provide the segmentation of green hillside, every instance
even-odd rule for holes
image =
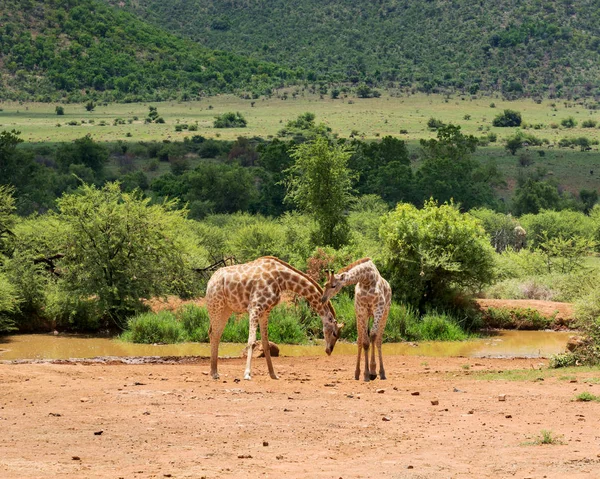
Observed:
[[[175,98],[192,99],[202,95],[243,89],[257,94],[294,76],[295,72],[265,62],[252,60],[228,53],[214,51],[177,37],[142,21],[131,14],[96,0],[0,0],[0,99],[50,101],[63,97],[70,101],[80,101],[91,98],[106,101],[121,101],[158,100]]]
[[[502,91],[508,98],[525,94],[545,96],[600,95],[600,12],[595,1],[551,0],[453,0],[268,0],[109,0],[114,4],[119,4],[152,22],[193,39],[210,48],[217,48],[303,69],[309,80],[371,82],[387,85],[415,86],[424,91],[458,90],[474,93],[479,90]]]

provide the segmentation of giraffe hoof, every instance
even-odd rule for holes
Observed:
[[[251,375],[249,374],[245,374],[244,376],[244,380],[251,380]]]
[[[277,375],[271,375],[271,377],[270,375],[271,379],[277,380],[279,379]]]
[[[386,374],[380,374],[380,380],[385,380],[387,379],[385,375]]]
[[[369,378],[371,379],[369,380],[375,380],[377,378],[377,374],[370,374]]]
[[[218,373],[213,373],[212,376],[213,379],[218,380],[220,377]]]

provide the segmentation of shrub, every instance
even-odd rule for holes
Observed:
[[[187,340],[197,342],[209,342],[209,334],[208,334],[210,323],[207,309],[205,308],[190,304],[184,306],[177,311],[176,315],[177,315],[185,333]]]
[[[419,339],[429,341],[439,340],[448,341],[459,341],[467,339],[468,335],[458,326],[453,318],[446,314],[440,314],[432,312],[425,315],[414,330],[413,334],[417,335]]]
[[[136,343],[152,344],[159,343],[168,344],[182,342],[185,338],[183,327],[172,312],[166,311],[162,311],[158,313],[146,313],[140,314],[128,320],[127,327],[128,330],[122,335],[123,339]]]
[[[57,116],[58,115],[60,116],[64,115],[65,111],[63,106],[56,106],[55,111]]]
[[[577,121],[572,117],[569,117],[561,120],[561,125],[566,128],[573,128],[577,125]]]
[[[247,120],[238,112],[235,113],[231,112],[227,112],[215,117],[213,124],[215,128],[243,128],[247,126]]]
[[[396,294],[409,304],[422,306],[432,302],[448,305],[458,290],[474,291],[491,282],[494,276],[494,253],[487,236],[479,221],[471,215],[461,213],[454,204],[439,205],[432,200],[425,203],[424,208],[420,210],[410,204],[399,204],[396,209],[383,218],[380,233],[384,243],[385,271]]]
[[[529,308],[497,308],[489,307],[483,313],[483,323],[486,327],[493,328],[527,330],[540,330],[547,329],[553,322],[554,318],[547,318],[541,315],[537,310]]]
[[[433,129],[431,130],[436,130],[444,126],[444,123],[440,120],[436,119],[432,117],[432,118],[429,119],[427,123],[428,128]]]
[[[4,274],[0,273],[0,332],[8,331],[15,329],[14,322],[11,315],[17,311],[19,300],[17,294],[17,288],[9,282],[8,278]]]
[[[510,109],[506,109],[493,120],[493,126],[498,127],[517,127],[521,125],[522,121],[521,113]]]
[[[584,128],[595,128],[597,124],[597,121],[595,120],[590,119],[588,120],[584,120],[581,125]]]

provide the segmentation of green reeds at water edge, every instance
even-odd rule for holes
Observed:
[[[121,336],[123,340],[136,343],[155,344],[169,344],[183,342],[208,342],[209,318],[206,308],[196,305],[188,304],[174,312],[168,311],[143,313],[128,320],[127,328]],[[458,320],[449,314],[432,311],[420,317],[416,311],[410,307],[392,303],[385,330],[384,341],[389,342],[428,340],[457,341],[468,339],[470,335],[462,329]],[[281,344],[305,344],[322,337],[322,324],[320,318],[312,311],[304,300],[291,304],[280,304],[271,311],[269,318],[269,340]],[[338,295],[333,301],[339,321],[344,323],[341,340],[355,341],[357,337],[357,329],[352,298],[346,295]],[[222,342],[245,343],[248,339],[249,322],[247,314],[237,316],[232,315],[223,333]]]

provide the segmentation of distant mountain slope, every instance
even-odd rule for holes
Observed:
[[[231,91],[239,88],[259,92],[296,75],[291,69],[222,52],[217,52],[180,38],[148,24],[131,14],[96,0],[0,0],[0,99],[9,99],[49,101],[63,97],[72,101],[94,98],[110,101],[158,100],[172,98],[192,98],[202,94]]]
[[[600,8],[595,0],[268,0],[106,0],[131,10],[149,21],[185,35],[208,47],[246,54],[291,67],[302,67],[309,79],[396,82],[405,85],[416,85],[425,92],[443,88],[456,88],[464,91],[501,90],[507,95],[534,94],[600,94]]]

